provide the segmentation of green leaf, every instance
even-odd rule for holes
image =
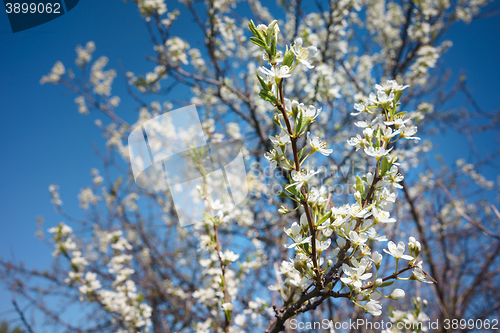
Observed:
[[[283,183],[283,187],[285,190],[293,195],[294,195],[298,192],[296,191],[294,186],[289,186],[290,184]]]
[[[283,183],[283,188],[287,189],[285,190],[287,191],[296,197],[302,199],[302,194],[293,186],[288,186],[291,184],[287,184]]]
[[[267,45],[263,41],[256,37],[250,37],[250,40],[255,44],[262,48],[267,49]]]
[[[275,59],[277,52],[277,41],[275,37],[273,37],[271,43],[270,52],[273,60]]]
[[[297,129],[295,134],[299,134],[301,133],[304,126],[304,121],[303,112],[299,112],[299,115],[297,121]]]
[[[304,243],[303,245],[304,249],[307,253],[311,254],[311,250],[310,252],[309,248],[310,247],[308,243]]]
[[[248,23],[249,28],[250,30],[254,35],[254,36],[258,37],[257,29],[254,22],[252,21],[254,20],[250,20]]]
[[[232,311],[225,310],[225,312],[224,310],[227,320],[227,322],[230,322],[232,318]]]
[[[298,155],[299,159],[301,159],[305,152],[308,146],[304,146],[299,152]]]
[[[391,119],[394,119],[394,116],[396,113],[397,106],[396,103],[393,103],[393,106],[391,110]]]
[[[358,175],[356,178],[356,190],[360,192],[361,195],[363,195],[365,191],[365,186],[362,180]]]
[[[389,170],[391,166],[386,156],[385,155],[382,159],[381,164],[381,175],[384,176],[388,170]]]
[[[401,98],[403,92],[401,89],[400,91],[396,91],[395,94],[394,99],[396,102],[399,101],[400,97]]]
[[[263,89],[263,90],[268,91],[270,90],[268,86],[264,80],[257,74],[257,77]]]
[[[259,94],[259,95],[262,99],[270,102],[274,104],[277,104],[277,100],[275,96],[268,90],[262,89]]]
[[[259,97],[264,100],[267,101],[272,102],[267,93],[268,92],[266,92],[263,90],[261,90],[260,94],[259,92]]]
[[[386,287],[392,285],[394,282],[394,280],[390,281],[388,281],[383,283],[378,287]]]
[[[287,50],[285,53],[283,60],[283,65],[285,65],[289,67],[292,67],[293,62],[295,59],[295,55],[291,50]]]
[[[251,31],[257,39],[261,40],[264,45],[266,45],[263,47],[267,48],[267,44],[265,44],[265,38],[261,31],[257,29],[257,28],[252,20],[250,20],[249,24],[248,24]]]
[[[277,196],[281,198],[289,198],[289,195],[284,192],[285,191],[281,191],[277,193]]]
[[[401,117],[407,113],[407,111],[401,111],[403,112],[399,112],[394,116],[397,117]]]
[[[269,25],[266,34],[266,41],[268,45],[270,44],[272,39],[274,35],[274,28],[277,23],[277,20],[273,20]]]
[[[330,209],[327,214],[326,214],[318,221],[317,226],[321,225],[323,223],[328,219],[331,217],[332,213],[332,212]]]

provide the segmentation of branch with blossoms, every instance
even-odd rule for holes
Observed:
[[[400,85],[393,79],[382,85],[376,85],[377,94],[371,93],[367,103],[355,103],[353,116],[364,115],[367,119],[355,122],[356,126],[363,129],[363,134],[350,139],[347,143],[358,150],[362,148],[367,156],[375,159],[375,172],[356,177],[354,203],[328,209],[325,193],[316,190],[310,186],[319,171],[302,169],[302,165],[313,154],[318,152],[326,157],[333,152],[323,140],[311,134],[308,129],[322,110],[284,97],[284,82],[303,64],[308,70],[313,68],[311,62],[317,50],[315,46],[303,47],[301,38],[297,38],[284,52],[278,50],[279,27],[276,19],[267,26],[262,24],[257,26],[250,20],[249,27],[253,35],[250,40],[263,50],[263,58],[271,68],[260,67],[257,77],[261,85],[260,98],[270,103],[276,110],[273,119],[282,132],[271,139],[274,149],[264,155],[274,169],[278,165],[289,172],[288,180],[279,196],[290,200],[296,204],[292,210],[282,206],[279,213],[287,214],[293,211],[303,210],[300,220],[284,231],[293,243],[284,246],[295,251],[295,256],[282,264],[278,272],[286,278],[269,288],[281,294],[284,304],[280,309],[275,306],[275,317],[267,327],[266,332],[278,332],[284,329],[284,324],[286,320],[302,312],[313,310],[327,298],[347,298],[366,312],[376,316],[383,312],[379,298],[402,299],[406,293],[401,289],[396,289],[387,296],[380,290],[389,286],[396,280],[416,280],[433,283],[425,278],[429,276],[422,268],[422,261],[416,263],[422,245],[411,236],[408,245],[410,255],[404,254],[406,247],[404,242],[395,243],[390,241],[384,252],[395,258],[395,273],[383,278],[378,276],[383,256],[376,251],[372,252],[368,241],[387,241],[386,237],[380,235],[376,227],[380,224],[388,225],[397,222],[389,213],[397,197],[392,189],[401,188],[400,182],[404,178],[398,171],[398,157],[394,150],[393,144],[402,139],[419,140],[414,136],[418,127],[406,125],[410,118],[405,118],[406,113],[398,110],[398,102],[407,86]],[[305,134],[308,143],[299,149],[298,144]],[[405,268],[398,270],[398,264],[403,260],[410,261]],[[409,277],[405,278],[399,276],[412,268],[414,273]],[[337,248],[330,250],[332,240],[336,240]]]
[[[224,332],[228,333],[230,329],[230,325],[233,315],[233,305],[231,301],[236,295],[236,290],[237,279],[234,273],[228,266],[239,258],[240,256],[229,250],[223,252],[219,234],[219,229],[222,224],[228,220],[227,212],[230,206],[218,199],[213,198],[211,195],[214,186],[213,181],[208,177],[208,173],[202,163],[209,158],[207,149],[200,148],[193,151],[191,157],[203,181],[201,186],[198,190],[201,198],[204,202],[206,209],[204,213],[204,221],[203,228],[205,235],[209,237],[204,244],[204,248],[210,252],[211,256],[200,265],[207,267],[205,274],[211,277],[209,287],[203,286],[192,295],[197,298],[213,312],[217,313],[218,309],[222,309],[224,313],[224,324],[215,326],[222,326]],[[214,303],[214,299],[219,301]],[[194,327],[198,328],[198,324]]]
[[[61,222],[58,226],[48,229],[52,235],[55,243],[54,258],[61,254],[67,259],[71,266],[65,283],[69,285],[77,285],[80,296],[80,301],[96,302],[103,308],[113,315],[116,320],[121,323],[123,327],[129,331],[138,332],[148,332],[151,324],[151,307],[144,302],[143,294],[138,294],[136,284],[130,277],[136,271],[128,266],[133,256],[124,252],[133,248],[126,239],[122,237],[122,231],[104,232],[101,235],[104,247],[111,246],[113,253],[108,265],[108,272],[116,277],[111,286],[113,290],[107,290],[102,286],[97,273],[85,269],[89,263],[82,254],[74,240],[72,228]]]

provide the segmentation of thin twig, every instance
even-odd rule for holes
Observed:
[[[473,219],[463,211],[460,208],[456,207],[454,203],[455,201],[449,191],[441,181],[440,179],[437,179],[436,183],[441,187],[449,199],[452,204],[455,208],[455,211],[466,220],[470,223],[475,226],[484,233],[489,236],[497,239],[500,240],[500,236],[495,234],[489,230],[481,224]]]
[[[16,311],[19,315],[22,322],[29,333],[33,333],[33,331],[31,327],[27,321],[22,310],[21,310],[16,301],[15,298],[12,298],[12,301],[11,301]]]

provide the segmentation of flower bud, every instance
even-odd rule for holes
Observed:
[[[413,261],[413,262],[417,260],[416,259],[421,251],[421,244],[413,237],[409,237],[408,247],[410,251],[410,254],[415,258]]]
[[[299,107],[299,103],[295,100],[293,100],[292,103],[292,113],[294,118],[297,118],[298,117]]]
[[[378,301],[376,301],[372,300],[366,304],[364,309],[365,309],[366,312],[372,314],[373,316],[377,316],[381,315],[382,311],[381,312],[382,307]]]
[[[273,115],[273,122],[279,126],[281,125],[280,118],[279,120],[279,116],[277,113]]]
[[[405,293],[404,290],[400,289],[395,289],[391,294],[389,297],[394,300],[396,300],[403,299],[405,297]]]
[[[283,206],[281,206],[278,211],[280,214],[285,215],[291,212],[286,208]]]
[[[287,65],[286,66],[292,67],[293,62],[295,59],[295,54],[291,51],[293,50],[287,50],[285,53],[283,60],[283,65]]]
[[[259,24],[256,28],[258,30],[264,35],[264,37],[266,36],[268,28],[267,25],[263,24]]]
[[[346,242],[344,238],[340,237],[338,237],[336,241],[338,246],[341,248],[343,248],[345,246]]]
[[[305,270],[303,269],[307,269],[307,263],[306,265],[305,260],[297,260],[294,264],[294,268],[298,271],[302,273]]]
[[[228,303],[223,303],[221,306],[223,310],[227,311],[231,311],[233,310],[233,306],[232,304],[227,302]]]
[[[380,254],[376,251],[375,250],[372,254],[371,258],[375,265],[377,269],[379,269],[381,264],[382,259],[382,255]]]

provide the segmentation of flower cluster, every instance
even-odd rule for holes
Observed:
[[[50,83],[57,84],[63,75],[65,74],[66,70],[62,62],[58,61],[54,64],[54,65],[49,74],[42,76],[41,81],[40,79],[40,84]]]
[[[382,313],[381,296],[396,300],[405,297],[403,289],[395,289],[388,295],[384,295],[382,288],[389,286],[393,279],[416,279],[428,283],[421,262],[415,263],[421,249],[420,243],[411,236],[408,245],[411,255],[405,254],[406,246],[404,242],[395,243],[391,241],[384,251],[396,260],[395,274],[385,278],[378,277],[383,257],[379,252],[372,250],[376,243],[387,241],[386,237],[380,234],[379,225],[393,225],[397,220],[389,214],[398,196],[395,190],[403,187],[399,184],[404,178],[399,172],[398,154],[394,144],[401,139],[419,140],[415,135],[418,128],[411,124],[411,117],[398,110],[399,101],[407,85],[400,85],[394,79],[375,86],[378,92],[369,94],[367,103],[355,103],[352,116],[364,115],[366,119],[357,121],[355,125],[363,130],[363,134],[348,140],[348,144],[363,151],[368,159],[373,158],[376,170],[356,177],[354,197],[355,203],[334,207],[326,196],[326,191],[311,188],[309,184],[319,171],[302,168],[303,162],[316,152],[326,157],[334,151],[327,147],[326,140],[310,133],[308,129],[322,110],[311,105],[307,106],[297,101],[284,98],[284,81],[292,76],[298,65],[303,65],[307,69],[313,69],[315,46],[303,47],[303,41],[300,37],[283,53],[277,50],[279,31],[277,21],[257,26],[251,21],[248,25],[254,36],[249,39],[261,48],[270,67],[261,67],[257,76],[261,86],[259,96],[277,109],[273,121],[280,127],[280,134],[270,138],[274,149],[264,155],[273,169],[279,166],[283,170],[288,171],[288,182],[278,196],[296,204],[294,210],[281,206],[280,213],[285,214],[304,209],[299,220],[283,231],[293,242],[284,246],[295,251],[294,257],[282,263],[278,273],[284,276],[283,281],[268,287],[272,290],[279,291],[285,302],[297,302],[313,284],[318,291],[322,289],[340,294],[347,289],[343,295],[372,315],[378,316]],[[340,271],[341,288],[335,292],[331,290],[335,284],[331,272]],[[412,277],[404,278],[398,276],[409,269],[414,269]],[[305,147],[298,147],[299,139],[305,135],[307,139]],[[398,270],[398,264],[400,260],[410,261],[403,269]]]
[[[60,198],[59,190],[59,186],[55,184],[51,184],[49,187],[49,189],[50,195],[52,199],[51,201],[55,207],[56,208],[60,207],[63,203],[61,199]]]
[[[85,47],[78,45],[75,50],[77,54],[77,58],[75,62],[78,66],[83,68],[87,64],[91,61],[93,52],[95,51],[95,43],[92,41],[90,41],[86,43]]]
[[[167,12],[167,7],[164,0],[138,0],[137,2],[140,13],[146,18],[146,21],[150,21],[151,17],[155,14],[159,15],[160,16]]]
[[[94,194],[93,190],[90,188],[84,188],[80,190],[80,195],[79,193],[78,198],[80,202],[80,207],[86,210],[87,209],[89,208],[89,204],[91,205],[95,205],[100,199],[100,197]]]
[[[136,271],[129,267],[132,259],[131,255],[125,253],[133,248],[123,236],[121,231],[107,232],[98,232],[104,246],[101,250],[105,250],[109,244],[113,250],[113,254],[108,263],[108,274],[115,275],[115,279],[111,286],[112,290],[104,289],[99,280],[97,272],[85,271],[89,263],[82,254],[74,240],[73,229],[61,222],[58,226],[49,229],[55,242],[55,250],[53,254],[56,258],[61,254],[67,258],[72,268],[65,283],[72,285],[77,283],[81,300],[96,301],[104,308],[118,317],[127,331],[143,330],[147,333],[151,324],[151,316],[152,310],[150,306],[142,301],[144,295],[137,293],[135,282],[129,277]]]
[[[423,310],[428,304],[427,300],[423,300],[419,297],[415,298],[412,298],[412,301],[414,308],[413,310],[404,311],[398,310],[393,310],[389,317],[393,328],[386,329],[381,332],[384,333],[398,333],[403,331],[398,328],[405,328],[406,333],[407,331],[415,332],[427,332],[429,327],[429,323],[427,322],[431,319],[427,315]]]

